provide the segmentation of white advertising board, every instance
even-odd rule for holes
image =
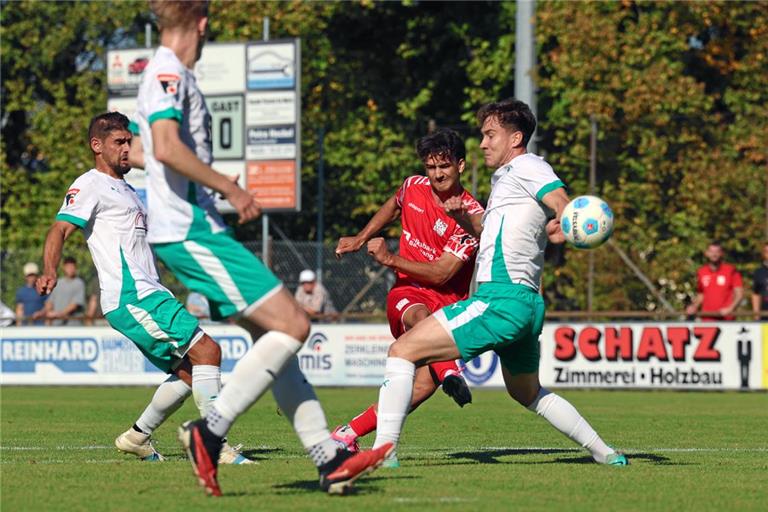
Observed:
[[[768,389],[767,339],[768,323],[712,323],[546,324],[542,336],[540,373],[542,384],[547,387],[721,390]],[[147,385],[160,383],[165,376],[147,361],[128,339],[108,327],[12,327],[0,329],[1,383],[5,385]],[[300,365],[311,384],[321,386],[379,386],[383,380],[387,351],[393,340],[386,324],[313,324],[311,335],[298,355]],[[252,345],[249,335],[238,327],[227,325],[204,325],[205,330],[222,346],[222,373],[224,382],[237,361]],[[487,353],[466,364],[464,375],[472,387],[503,387],[499,359],[494,353]]]

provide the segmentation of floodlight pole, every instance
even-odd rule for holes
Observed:
[[[262,218],[262,259],[264,264],[269,268],[271,268],[269,250],[269,217],[267,213],[263,211]],[[269,39],[270,17],[264,17],[263,22],[263,41],[268,41]]]
[[[518,0],[516,4],[517,9],[516,14],[515,63],[515,97],[528,105],[535,117],[537,111],[535,85],[533,79],[536,63],[535,20],[536,4],[535,0]],[[536,152],[536,146],[535,137],[531,137],[527,147],[530,152]]]
[[[324,184],[325,180],[324,173],[324,148],[325,126],[321,124],[318,135],[318,196],[317,225],[316,260],[317,280],[322,284],[323,262],[323,249],[324,227]]]

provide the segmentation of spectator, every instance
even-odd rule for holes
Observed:
[[[697,293],[692,302],[686,309],[687,315],[694,315],[699,311],[711,314],[701,317],[704,321],[723,320],[734,320],[733,311],[737,308],[743,297],[743,290],[742,277],[735,267],[723,261],[724,253],[723,249],[719,242],[711,242],[704,253],[708,262],[697,270]],[[715,312],[719,314],[715,316],[709,316]]]
[[[39,274],[39,268],[37,264],[32,262],[28,262],[23,266],[23,270],[25,278],[25,285],[19,288],[16,293],[16,325],[22,326],[26,321],[33,325],[42,325],[45,314],[45,309],[46,297],[39,295],[35,288],[35,282]]]
[[[56,288],[51,293],[46,303],[46,318],[50,321],[50,325],[82,325],[82,320],[78,317],[84,312],[85,304],[85,283],[77,274],[77,263],[73,257],[66,257],[63,261],[64,276],[58,279]]]
[[[299,287],[296,291],[295,296],[296,301],[300,304],[309,315],[332,315],[337,313],[332,301],[327,291],[322,284],[317,282],[317,277],[314,271],[308,269],[301,272],[299,278]]]
[[[1,301],[0,302],[0,327],[6,327],[12,325],[15,321],[16,317],[14,311]]]
[[[84,322],[85,325],[91,326],[95,325],[96,319],[103,319],[103,312],[100,303],[101,292],[99,283],[97,281],[91,290],[93,290],[88,296],[87,304],[85,309]]]
[[[755,271],[753,278],[752,309],[755,315],[755,320],[760,320],[764,317],[768,317],[768,242],[766,242],[763,247],[762,253],[763,261],[762,265]]]
[[[195,292],[191,292],[187,298],[185,306],[189,313],[196,317],[201,324],[210,323],[210,307],[207,298],[202,294]]]

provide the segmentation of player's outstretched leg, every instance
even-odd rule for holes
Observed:
[[[170,415],[178,409],[192,392],[191,387],[175,375],[172,375],[158,387],[151,401],[133,426],[115,439],[115,444],[118,450],[124,453],[132,454],[146,461],[164,461],[164,457],[156,451],[152,443],[151,435]]]
[[[578,444],[589,451],[595,461],[602,464],[625,466],[629,464],[627,457],[608,446],[591,426],[580,414],[573,405],[558,395],[540,386],[534,400],[528,404],[527,408],[547,420],[553,427]],[[517,400],[521,391],[520,379],[526,376],[509,376],[505,373],[505,381],[511,396]],[[509,378],[518,383],[517,387],[510,388],[510,382]],[[536,382],[538,386],[538,376]]]

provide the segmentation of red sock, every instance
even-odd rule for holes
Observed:
[[[460,374],[458,366],[454,360],[441,362],[433,363],[429,365],[432,371],[437,378],[440,383],[442,383],[445,377],[447,372],[451,371],[456,374]]]
[[[376,430],[377,422],[377,416],[375,404],[372,405],[362,413],[351,420],[348,424],[357,435],[358,437],[362,437]]]

